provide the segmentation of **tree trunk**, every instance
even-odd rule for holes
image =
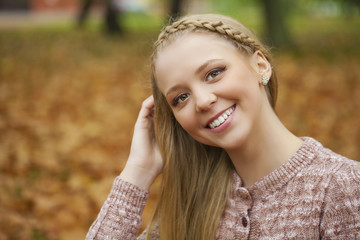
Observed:
[[[92,4],[93,4],[94,0],[83,0],[79,15],[78,16],[78,24],[81,28],[83,26],[85,21],[88,16],[88,14]]]
[[[265,31],[265,38],[269,41],[270,45],[277,47],[286,47],[291,45],[291,40],[287,28],[286,24],[287,10],[288,10],[287,6],[288,2],[285,0],[262,0],[264,6],[265,24],[266,28]]]
[[[111,0],[105,0],[106,4],[105,20],[105,24],[107,32],[112,34],[115,33],[120,33],[122,29],[121,28],[119,22],[118,15],[119,15],[118,11]]]
[[[104,22],[104,26],[107,32],[112,34],[115,33],[121,33],[122,29],[119,23],[119,11],[114,4],[112,0],[102,0],[102,1],[105,6],[105,11],[103,17]],[[78,26],[81,27],[83,26],[88,16],[90,9],[94,2],[94,0],[83,0],[82,6],[79,13],[78,18]]]
[[[181,16],[183,8],[184,2],[184,0],[170,0],[170,20],[171,22],[175,20],[180,16]]]

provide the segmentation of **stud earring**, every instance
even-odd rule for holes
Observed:
[[[267,85],[267,84],[270,79],[268,76],[264,75],[261,77],[261,81],[264,86]]]

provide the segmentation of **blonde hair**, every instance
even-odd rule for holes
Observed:
[[[151,76],[155,103],[155,127],[156,139],[163,157],[164,164],[162,180],[162,189],[160,198],[152,220],[148,229],[147,239],[151,239],[151,233],[158,223],[160,239],[195,240],[206,240],[215,238],[216,230],[226,206],[231,187],[231,177],[233,170],[233,166],[229,157],[223,149],[205,145],[194,140],[180,125],[176,120],[164,96],[158,88],[156,81],[155,64],[158,53],[165,47],[170,44],[181,35],[191,32],[210,32],[218,35],[233,43],[244,55],[250,55],[259,49],[271,64],[271,57],[269,51],[265,48],[251,31],[234,19],[220,15],[210,14],[184,16],[163,29],[154,45],[152,60]],[[269,101],[273,108],[275,107],[277,92],[277,80],[274,68],[269,83],[265,86]]]

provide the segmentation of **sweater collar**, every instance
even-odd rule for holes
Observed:
[[[264,195],[266,192],[269,193],[281,188],[284,185],[290,181],[299,171],[303,169],[310,164],[315,159],[317,155],[318,149],[322,147],[321,143],[310,137],[301,137],[303,143],[301,147],[284,163],[272,172],[261,179],[248,188],[248,190],[252,196],[256,198],[256,194]],[[239,183],[239,181],[232,182],[236,185],[241,183],[241,179]],[[237,174],[236,178],[240,178]]]

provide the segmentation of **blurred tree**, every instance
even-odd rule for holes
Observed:
[[[25,0],[15,0],[17,1],[11,0],[0,0],[0,10],[28,10],[30,5],[29,1]]]
[[[291,3],[285,0],[261,0],[264,8],[265,22],[266,29],[265,30],[265,37],[269,42],[272,46],[279,47],[286,47],[293,44],[292,43],[286,24],[287,12],[289,6],[287,5]]]
[[[83,0],[81,6],[80,11],[78,17],[78,25],[82,28],[88,16],[89,12],[90,9],[93,4],[94,0]]]
[[[170,0],[170,20],[171,22],[179,17],[182,13],[182,12],[184,5],[184,0]]]
[[[360,0],[346,0],[344,6],[344,11],[345,15],[346,15],[351,18],[351,17],[355,17],[357,13],[360,13]]]
[[[119,19],[120,10],[115,5],[113,0],[103,0],[101,1],[105,4],[104,19],[105,27],[108,33],[121,33],[122,31],[121,24],[120,26]],[[82,3],[78,17],[78,26],[82,28],[88,16],[89,12],[90,9],[94,2],[94,0],[83,0]]]
[[[122,29],[121,28],[119,23],[119,19],[120,11],[116,8],[113,0],[105,0],[106,7],[105,14],[105,24],[106,28],[109,33],[120,33]]]

